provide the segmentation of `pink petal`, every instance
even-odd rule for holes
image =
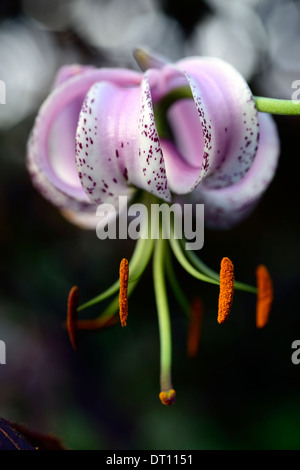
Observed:
[[[257,112],[250,89],[241,75],[228,64],[219,59],[203,58],[191,58],[177,62],[175,65],[166,65],[159,71],[151,69],[151,90],[154,102],[158,101],[174,88],[181,86],[189,86],[194,99],[186,99],[178,101],[169,109],[168,116],[170,126],[173,131],[175,146],[170,139],[167,145],[165,138],[162,143],[169,185],[171,190],[178,194],[188,193],[192,190],[201,182],[205,180],[207,186],[214,188],[229,186],[242,178],[249,169],[256,153],[259,133]]]
[[[95,67],[77,64],[73,64],[69,65],[65,65],[61,67],[58,71],[54,80],[53,87],[54,88],[58,87],[59,86],[63,83],[71,78],[75,77],[73,76],[81,75],[89,71],[95,71]]]
[[[233,184],[244,176],[249,169],[255,156],[258,146],[259,130],[258,115],[251,91],[242,76],[229,64],[219,59],[209,58],[193,58],[179,61],[176,65],[184,70],[189,81],[203,129],[204,145],[204,157],[200,179],[206,178],[206,185],[213,188],[225,187]]]
[[[161,147],[155,126],[150,89],[146,74],[140,87],[125,88],[106,82],[97,83],[92,87],[87,95],[80,114],[76,136],[76,158],[78,171],[83,188],[91,200],[98,204],[105,203],[117,204],[118,196],[123,195],[132,196],[134,190],[132,186],[140,188],[166,200],[170,199]]]
[[[62,73],[62,77],[56,80],[63,82],[54,89],[42,106],[36,119],[28,145],[27,165],[34,184],[44,197],[61,209],[78,212],[90,212],[94,215],[97,206],[90,200],[82,188],[76,169],[75,156],[75,146],[76,128],[80,110],[86,94],[90,87],[97,81],[108,80],[121,85],[131,86],[140,84],[142,75],[136,72],[120,69],[99,69],[89,68],[81,73],[76,74],[72,77],[67,77],[68,73]]]
[[[133,146],[133,141],[138,124],[138,102],[137,98],[138,88],[122,88],[108,82],[100,82],[93,85],[87,94],[80,113],[76,135],[76,162],[79,176],[83,189],[91,200],[98,204],[107,203],[117,205],[119,195],[132,196],[134,189],[128,185],[128,169],[126,165],[126,155],[129,151],[133,158],[137,151]],[[127,113],[131,113],[129,117]]]
[[[280,142],[276,126],[272,116],[263,113],[259,113],[260,135],[258,150],[253,163],[250,169],[242,179],[230,186],[218,189],[207,188],[205,184],[199,185],[191,195],[192,201],[200,203],[204,203],[205,223],[208,227],[216,229],[226,229],[230,228],[247,217],[252,212],[272,180],[276,171],[280,150]]]
[[[161,144],[169,188],[173,193],[180,194],[185,194],[191,192],[195,187],[198,182],[199,176],[201,169],[203,153],[203,137],[201,123],[199,119],[196,106],[192,99],[183,99],[178,101],[169,108],[168,113],[168,121],[174,136],[174,140],[165,138],[161,138]],[[189,86],[188,80],[182,71],[171,65],[167,65],[159,71],[152,69],[147,72],[154,104],[158,102],[168,93],[175,88],[183,86]]]

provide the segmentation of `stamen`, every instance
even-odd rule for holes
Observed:
[[[257,328],[261,328],[265,326],[269,320],[269,316],[272,305],[273,299],[273,285],[271,277],[265,265],[259,265],[256,270],[257,285],[258,291],[257,297],[256,318],[256,324]]]
[[[195,252],[191,250],[186,250],[186,256],[198,270],[207,276],[218,281],[219,281],[220,277],[220,274],[216,272],[209,267],[197,256]],[[257,288],[248,284],[241,282],[235,280],[235,285],[234,283],[235,290],[239,290],[252,293],[257,294]]]
[[[100,317],[95,319],[88,319],[78,320],[77,323],[77,330],[96,330],[115,325],[118,321],[118,317],[116,316],[111,316],[113,317],[104,318]]]
[[[120,319],[122,327],[126,326],[126,324],[128,313],[128,299],[127,292],[128,286],[129,270],[129,266],[127,258],[123,258],[120,264],[120,268],[119,272],[120,276],[120,280],[119,301],[119,309]]]
[[[202,299],[196,298],[192,303],[190,310],[190,318],[188,330],[187,345],[187,354],[189,358],[194,358],[197,354],[200,342],[202,326],[203,318],[203,304]]]
[[[219,302],[217,322],[221,324],[225,322],[228,318],[232,304],[233,300],[234,290],[234,269],[233,264],[229,258],[225,257],[221,260],[220,279],[220,285]]]
[[[170,390],[160,392],[159,397],[163,405],[169,406],[175,403],[176,397],[176,393],[174,389],[170,389]]]
[[[74,349],[77,350],[77,311],[79,300],[78,288],[77,286],[73,286],[69,293],[68,299],[67,316],[67,328],[69,336],[70,341]]]

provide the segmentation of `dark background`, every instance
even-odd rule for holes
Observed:
[[[300,279],[299,168],[300,117],[276,117],[282,147],[279,167],[275,178],[255,212],[236,228],[228,232],[206,231],[204,248],[199,254],[208,265],[217,270],[222,256],[233,259],[237,279],[254,284],[256,264],[266,263],[274,280],[275,300],[269,324],[262,331],[255,328],[255,297],[249,293],[236,292],[230,319],[223,327],[216,323],[218,288],[193,279],[178,267],[178,275],[188,296],[202,295],[205,307],[202,341],[198,357],[192,360],[186,357],[186,319],[170,294],[173,340],[173,380],[177,395],[176,406],[164,407],[159,402],[159,341],[151,266],[147,270],[130,300],[128,325],[124,330],[116,326],[102,331],[81,334],[79,352],[73,351],[62,325],[65,319],[68,290],[75,284],[79,285],[81,301],[95,296],[116,279],[120,258],[131,255],[133,242],[99,241],[94,232],[83,231],[70,224],[33,188],[25,167],[26,145],[36,112],[47,94],[55,72],[62,63],[78,62],[99,65],[132,65],[130,43],[122,41],[112,49],[87,36],[88,25],[71,22],[71,15],[61,8],[64,3],[71,9],[73,1],[2,1],[0,5],[0,79],[5,79],[7,87],[7,105],[0,105],[3,116],[0,132],[0,338],[6,343],[7,363],[0,366],[0,415],[38,431],[55,435],[70,449],[300,449],[300,367],[291,362],[292,342],[300,337],[300,310],[298,298]],[[264,32],[264,41],[252,46],[256,54],[253,68],[246,73],[254,94],[291,98],[291,81],[300,79],[299,40],[300,11],[298,2],[239,1],[249,12],[249,18],[243,17],[251,32],[252,13],[256,15]],[[181,36],[170,40],[170,54],[191,53],[194,30],[208,19],[221,17],[219,25],[235,25],[233,39],[227,38],[226,53],[243,69],[249,57],[242,49],[236,56],[236,45],[250,47],[251,33],[248,44],[239,39],[238,25],[246,33],[242,22],[235,17],[237,10],[227,2],[221,14],[216,2],[186,1],[182,2],[156,2],[156,10],[178,23]],[[166,42],[152,29],[153,40],[137,36],[137,43],[144,41],[166,53]],[[26,43],[14,28],[25,23],[31,39]],[[276,23],[275,8],[295,12],[290,16],[281,15],[281,28]],[[200,54],[210,52],[210,44],[197,44]],[[97,306],[85,315],[97,315],[102,307]],[[7,39],[1,41],[3,29]],[[167,23],[164,32],[168,36]]]

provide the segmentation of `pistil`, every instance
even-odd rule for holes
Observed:
[[[163,405],[172,405],[175,401],[176,394],[173,388],[171,378],[171,360],[172,354],[171,333],[170,316],[166,288],[164,266],[164,254],[166,241],[161,238],[157,240],[155,247],[153,263],[153,271],[154,287],[157,310],[159,327],[160,341],[160,384],[161,392],[159,396]]]

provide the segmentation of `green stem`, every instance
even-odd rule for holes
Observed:
[[[255,103],[258,111],[272,114],[283,115],[300,115],[300,100],[292,100],[276,99],[264,97],[254,97]]]
[[[159,325],[160,341],[160,348],[161,352],[160,361],[160,383],[162,392],[172,389],[171,376],[171,358],[172,352],[170,319],[164,272],[164,257],[166,242],[167,241],[161,238],[156,241],[153,262],[153,269],[154,287]]]
[[[169,137],[170,131],[167,120],[167,112],[172,105],[179,100],[186,99],[193,99],[193,95],[189,86],[182,86],[172,90],[167,94],[154,106],[155,120],[160,137]],[[263,97],[253,96],[258,111],[266,113],[282,115],[300,115],[300,100],[292,100],[278,99]]]

